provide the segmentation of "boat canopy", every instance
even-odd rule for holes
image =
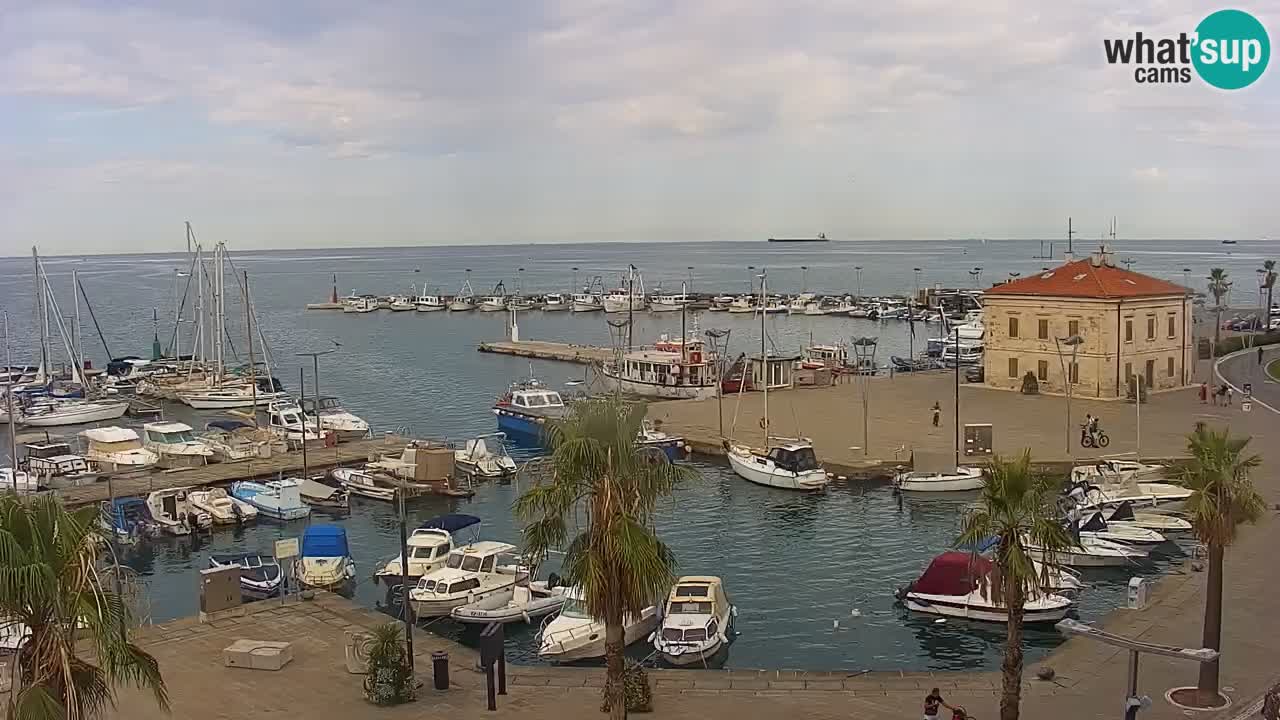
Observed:
[[[349,551],[345,529],[335,525],[312,525],[305,530],[302,540],[301,553],[303,557],[344,557],[349,555]]]
[[[206,425],[206,429],[217,429],[231,432],[243,428],[253,427],[248,423],[243,421],[230,419],[221,419],[210,421]]]
[[[1105,531],[1107,528],[1107,524],[1100,512],[1095,512],[1079,527],[1080,531],[1093,532]]]
[[[1133,509],[1132,502],[1126,499],[1117,506],[1110,519],[1112,521],[1126,521],[1135,520],[1135,515]]]
[[[419,526],[420,529],[438,529],[453,533],[480,523],[481,519],[472,515],[451,513],[435,517],[426,521]]]
[[[984,557],[966,552],[950,551],[936,557],[922,575],[912,584],[911,591],[919,594],[960,596],[967,595],[979,586],[980,581],[992,571],[992,563]]]

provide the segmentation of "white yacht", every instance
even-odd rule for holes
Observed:
[[[267,405],[290,397],[274,379],[262,377],[252,381],[225,383],[219,386],[182,390],[177,393],[177,399],[193,408],[202,410],[221,409],[248,408],[257,405]]]
[[[1193,528],[1192,524],[1184,518],[1169,514],[1153,512],[1138,512],[1133,509],[1132,503],[1125,501],[1113,507],[1106,507],[1102,509],[1103,517],[1110,526],[1122,525],[1138,527],[1154,530],[1162,533],[1177,532],[1190,532]]]
[[[172,535],[186,535],[198,530],[208,529],[214,523],[211,515],[193,506],[188,495],[190,487],[178,487],[154,491],[148,494],[145,500],[148,512],[152,520],[166,533]]]
[[[178,422],[155,422],[143,424],[143,446],[159,455],[158,465],[170,469],[202,466],[210,462],[214,454],[213,449],[195,437],[191,426]]]
[[[282,448],[284,444],[269,431],[239,420],[224,419],[207,422],[205,431],[197,437],[213,450],[213,462],[233,462],[270,457],[274,445],[279,444]]]
[[[259,511],[254,507],[238,499],[230,497],[224,489],[215,487],[196,490],[190,490],[187,494],[187,499],[192,507],[209,515],[214,524],[238,524],[256,519]]]
[[[21,470],[3,466],[0,470],[0,492],[15,491],[19,494],[31,493],[39,491],[39,484],[38,477]]]
[[[307,419],[308,426],[314,428],[318,424],[322,431],[332,432],[340,442],[368,437],[370,428],[366,421],[345,409],[337,398],[325,396],[315,398],[307,398],[302,406]]]
[[[355,580],[356,568],[350,553],[345,528],[329,524],[312,524],[305,529],[301,541],[299,566],[297,570],[299,581],[303,587],[338,592],[346,591]]]
[[[418,584],[408,595],[415,616],[428,618],[449,615],[454,608],[465,606],[475,606],[481,609],[491,609],[503,606],[513,599],[516,583],[527,579],[527,570],[521,566],[515,545],[492,541],[479,541],[453,550],[447,557],[445,566],[423,575]]]
[[[653,634],[653,646],[665,662],[676,666],[705,665],[710,658],[730,643],[737,611],[727,598],[720,578],[712,576],[686,576],[680,578],[670,592],[663,615],[661,627]]]
[[[1165,509],[1179,509],[1193,494],[1189,488],[1168,483],[1138,482],[1123,480],[1118,482],[1106,482],[1098,485],[1081,482],[1074,483],[1068,493],[1083,509],[1113,507],[1125,502],[1129,503],[1134,507],[1159,507]]]
[[[544,295],[542,308],[544,312],[549,312],[566,311],[570,309],[570,304],[566,299],[564,295],[560,293],[551,293]]]
[[[19,414],[20,423],[33,427],[53,427],[88,423],[121,418],[129,408],[129,401],[105,401],[66,399],[49,399],[34,403],[22,409]]]
[[[155,452],[144,448],[138,434],[131,429],[112,426],[84,430],[79,434],[86,442],[84,457],[102,470],[109,471],[142,469],[156,464],[159,458]]]
[[[772,437],[770,441],[782,441],[780,445],[773,445],[766,450],[759,450],[746,445],[726,441],[727,458],[732,469],[741,477],[756,484],[785,489],[809,491],[825,489],[830,482],[827,474],[818,461],[811,442],[805,439],[789,439]]]
[[[390,501],[394,500],[396,496],[397,486],[368,472],[349,468],[336,468],[331,473],[335,481],[350,494],[377,500]]]
[[[541,659],[564,663],[593,658],[603,657],[605,653],[605,622],[594,619],[588,610],[580,587],[574,586],[567,591],[566,600],[559,615],[543,626],[540,632],[538,655]],[[659,622],[658,607],[650,605],[637,616],[627,614],[624,618],[624,645],[629,645],[646,638],[655,630]]]
[[[514,476],[517,471],[517,464],[506,450],[504,433],[490,433],[467,441],[462,448],[455,450],[455,468],[459,473],[477,480],[486,479],[497,479]]]
[[[1147,557],[1149,553],[1143,547],[1111,542],[1095,538],[1081,537],[1077,544],[1055,554],[1057,564],[1072,567],[1107,567],[1128,565]],[[1044,562],[1048,555],[1029,538],[1024,538],[1024,545],[1033,558]]]
[[[896,489],[908,492],[956,492],[978,490],[984,486],[984,474],[981,468],[963,466],[948,472],[909,471],[904,469],[895,474],[893,482]]]
[[[898,594],[911,611],[942,616],[1004,623],[1008,621],[1008,613],[1002,602],[998,602],[999,589],[991,584],[990,577],[994,569],[993,563],[985,557],[968,552],[950,551],[936,557],[922,575]],[[1064,618],[1074,603],[1069,599],[1057,594],[1045,593],[1026,598],[1023,620],[1028,623],[1056,622]]]
[[[464,529],[480,525],[480,518],[470,515],[450,513],[430,519],[414,529],[407,539],[410,556],[407,575],[410,582],[416,584],[421,577],[444,566],[448,555],[455,549],[454,535]],[[402,582],[402,557],[398,554],[375,573],[375,577],[388,587],[399,586]]]
[[[600,295],[590,292],[574,293],[571,298],[571,311],[576,313],[583,312],[603,311],[604,307]]]
[[[417,312],[433,312],[444,311],[448,306],[443,296],[422,294],[416,297],[414,304]]]
[[[1133,545],[1158,545],[1166,542],[1165,536],[1155,530],[1118,522],[1113,524],[1105,520],[1101,512],[1094,512],[1079,525],[1080,536]]]
[[[305,442],[308,449],[323,447],[325,443],[325,435],[317,431],[315,422],[309,422],[298,405],[292,401],[271,403],[268,407],[268,427],[275,435],[286,443],[289,449],[300,450]]]

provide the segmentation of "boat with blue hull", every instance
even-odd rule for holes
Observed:
[[[523,440],[541,444],[547,424],[563,417],[566,411],[566,406],[559,392],[548,388],[534,378],[512,385],[493,407],[499,430]]]
[[[265,481],[264,482],[244,481],[231,483],[229,494],[233,497],[257,508],[261,517],[287,521],[305,518],[310,514],[311,508],[301,500],[299,481],[291,479]]]
[[[139,498],[119,498],[112,501],[102,502],[99,520],[104,531],[112,532],[118,541],[127,544],[133,544],[145,537],[157,534],[158,529],[151,520],[145,501]]]
[[[239,553],[235,554],[215,554],[210,556],[209,565],[212,570],[229,567],[236,567],[240,569],[240,583],[242,591],[256,598],[265,598],[274,596],[282,589],[284,577],[278,562],[273,556],[256,553]]]
[[[645,421],[638,435],[638,444],[643,447],[659,449],[673,462],[684,459],[689,454],[689,447],[683,437],[672,435],[661,431],[655,424]]]

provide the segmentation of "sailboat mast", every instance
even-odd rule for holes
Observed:
[[[40,336],[41,365],[39,370],[42,382],[50,373],[50,354],[48,342],[48,317],[47,298],[42,281],[37,249],[34,245],[32,249],[33,265],[33,273],[37,305],[37,323]]]
[[[19,420],[15,417],[13,402],[13,391],[14,381],[9,330],[8,313],[4,310],[3,317],[5,344],[6,372],[7,376],[5,389],[6,403],[6,410],[8,417],[8,431],[11,466],[13,470],[14,492],[17,493],[17,475],[16,426]]]
[[[73,269],[72,273],[73,287],[73,321],[74,325],[72,332],[73,363],[75,363],[77,369],[75,375],[80,375],[84,369],[81,324],[79,306],[79,296],[78,269]]]
[[[224,243],[219,243],[215,250],[215,279],[217,284],[215,289],[216,295],[215,308],[216,312],[217,364],[217,374],[220,381],[224,377],[225,371],[224,353],[225,339],[225,296],[224,265],[225,247]]]
[[[197,319],[196,340],[193,346],[193,355],[192,364],[193,368],[197,355],[203,364],[207,359],[206,349],[205,317],[207,310],[204,301],[204,287],[205,270],[201,247],[197,242],[195,248],[195,254],[196,260],[195,265],[197,292],[197,304],[196,315]]]
[[[687,302],[685,301],[686,297],[686,285],[682,281],[681,310],[681,355],[682,373],[688,371],[685,365],[687,362],[687,343],[686,312]]]
[[[769,381],[769,364],[766,349],[766,302],[767,296],[766,291],[767,271],[762,271],[761,278],[761,297],[760,304],[761,326],[761,364],[763,383],[763,418],[762,422],[764,433],[764,450],[769,450],[769,431],[768,391]]]
[[[257,413],[256,370],[254,356],[253,331],[250,293],[247,270],[243,270],[246,325],[246,333],[248,345],[249,373],[252,397],[252,408],[251,413],[254,419],[254,426],[258,427]]]

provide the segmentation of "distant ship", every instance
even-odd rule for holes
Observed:
[[[1233,245],[1237,244],[1237,240],[1223,240],[1222,239],[1221,244],[1228,245]]]
[[[828,242],[828,239],[824,233],[819,233],[816,237],[794,238],[768,238],[768,242],[784,242],[788,243],[795,242]]]

